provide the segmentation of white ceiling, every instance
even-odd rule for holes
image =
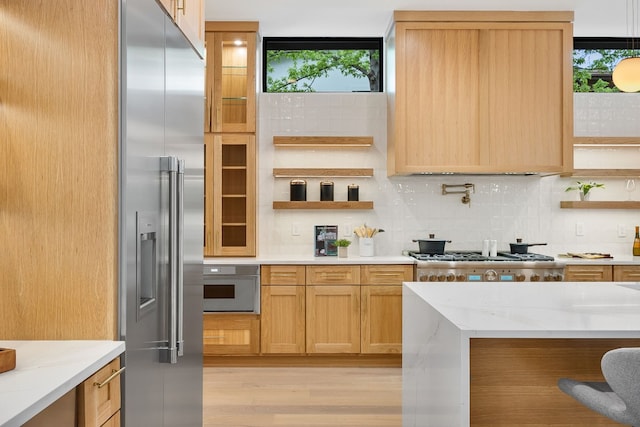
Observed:
[[[631,2],[635,0],[378,0],[205,0],[205,18],[209,21],[219,20],[230,21],[236,20],[259,21],[261,35],[269,37],[280,36],[325,36],[330,37],[345,36],[384,36],[391,21],[393,10],[575,10],[574,36],[622,36],[639,35],[640,31],[633,31],[627,21],[640,23],[640,19],[633,20],[627,16],[627,9],[631,10]]]

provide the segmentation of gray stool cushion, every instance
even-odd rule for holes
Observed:
[[[559,388],[585,406],[619,423],[635,426],[640,426],[640,348],[622,348],[607,352],[602,358],[601,366],[606,382],[584,382],[571,379],[563,378],[558,381]]]

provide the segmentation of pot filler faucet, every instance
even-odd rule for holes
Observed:
[[[471,203],[470,194],[471,192],[475,193],[475,185],[470,183],[463,184],[452,185],[446,184],[442,184],[442,195],[453,194],[463,194],[461,201],[464,204],[468,204],[470,208],[470,204]],[[458,190],[453,190],[452,192],[449,188],[458,188]]]

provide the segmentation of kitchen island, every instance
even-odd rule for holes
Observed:
[[[125,344],[120,341],[0,341],[0,348],[11,348],[16,350],[16,369],[0,374],[0,426],[20,426],[57,401],[109,362],[124,352]]]
[[[640,346],[640,292],[631,286],[612,283],[414,283],[404,283],[403,296],[403,426],[505,426],[528,425],[595,426],[618,425],[582,407],[557,389],[556,379],[565,376],[594,381],[601,380],[600,359],[608,349],[625,346]]]

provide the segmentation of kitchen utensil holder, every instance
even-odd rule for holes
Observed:
[[[374,256],[374,243],[373,238],[360,238],[359,241],[359,255],[362,257],[369,257]]]

